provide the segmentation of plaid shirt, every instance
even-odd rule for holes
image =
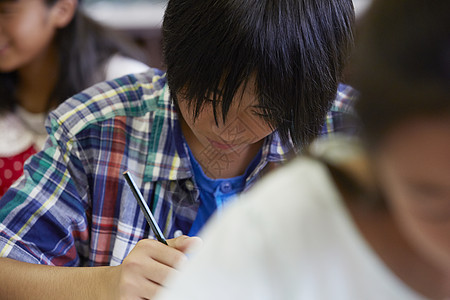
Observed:
[[[53,265],[80,266],[119,265],[140,239],[153,236],[139,207],[121,174],[128,169],[135,179],[165,236],[172,239],[176,230],[188,231],[194,220],[199,206],[199,192],[194,180],[187,149],[181,131],[176,110],[171,102],[165,75],[161,71],[153,69],[145,73],[132,75],[98,84],[71,98],[50,114],[47,123],[49,137],[43,150],[28,160],[24,174],[0,201],[0,256],[28,262]],[[340,85],[334,105],[329,113],[322,133],[326,134],[344,129],[341,117],[352,112],[352,104],[355,94],[349,86]],[[246,190],[252,185],[268,162],[280,162],[286,159],[287,151],[281,144],[277,134],[273,133],[264,140],[261,160],[246,181]],[[209,155],[212,163],[221,158],[216,152],[203,153]]]

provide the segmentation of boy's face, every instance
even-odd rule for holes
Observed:
[[[182,117],[192,133],[202,146],[223,153],[238,153],[254,145],[273,132],[269,125],[265,122],[261,116],[261,111],[257,107],[258,102],[256,94],[254,90],[254,80],[249,80],[245,90],[242,85],[237,91],[227,115],[225,124],[222,119],[221,104],[216,105],[217,125],[214,117],[212,101],[212,95],[205,95],[206,101],[198,116],[194,121],[192,108],[189,107],[188,102],[182,95],[178,95],[178,104]]]
[[[381,146],[376,160],[380,182],[391,208],[392,214],[407,237],[421,252],[440,266],[448,270],[450,266],[450,118],[425,119],[420,119],[408,121],[394,129],[387,137]]]

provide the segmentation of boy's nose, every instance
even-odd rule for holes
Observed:
[[[216,125],[216,123],[212,124],[211,129],[212,127],[212,131],[214,134],[219,136],[223,134],[223,133],[226,129],[225,125],[227,125],[219,121]]]
[[[217,126],[215,123],[212,127],[212,132],[216,135],[221,137],[223,141],[230,141],[230,142],[235,140],[244,134],[245,130],[244,131],[245,126],[241,126],[243,125],[239,123],[243,122],[242,121],[235,117],[233,120],[228,118],[226,119],[226,123],[220,122],[218,122]]]

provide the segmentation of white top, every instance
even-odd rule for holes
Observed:
[[[8,113],[0,114],[0,130],[1,134],[0,145],[0,157],[10,157],[20,153],[33,146],[36,150],[40,150],[43,146],[47,136],[44,124],[47,114],[45,113],[30,113],[21,107],[17,107],[14,113]],[[143,63],[130,58],[119,55],[115,55],[105,64],[105,80],[109,80],[131,73],[138,73],[146,71],[149,67]]]
[[[194,256],[181,268],[181,272],[168,282],[169,289],[163,291],[158,300],[181,299],[185,300],[276,299],[296,299],[315,300],[319,299],[366,300],[401,300],[425,299],[411,289],[392,273],[371,248],[358,230],[345,206],[325,166],[313,159],[301,158],[270,174],[257,184],[250,192],[234,203],[219,218],[215,217],[202,234],[204,245],[198,254]]]
[[[113,55],[109,61],[106,65],[105,70],[105,80],[109,80],[123,76],[127,74],[136,73],[146,72],[149,68],[147,65],[139,61],[120,55]]]
[[[41,143],[41,135],[34,133],[33,127],[29,127],[24,120],[18,115],[25,111],[24,109],[18,108],[15,113],[8,112],[0,114],[0,130],[1,134],[0,145],[0,157],[11,157],[26,150],[36,143]],[[44,129],[43,122],[40,126]],[[45,134],[43,138],[45,140]]]

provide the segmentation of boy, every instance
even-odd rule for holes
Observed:
[[[53,268],[53,278],[44,266],[32,266],[7,259],[1,260],[3,270],[31,270],[48,277],[54,290],[36,285],[44,294],[58,289],[68,297],[77,297],[74,289],[86,298],[103,296],[149,298],[159,289],[168,274],[184,256],[183,252],[195,239],[184,236],[172,239],[181,234],[196,235],[211,214],[238,193],[245,191],[272,165],[283,162],[290,152],[298,151],[321,132],[326,133],[339,129],[339,119],[351,104],[351,88],[338,84],[352,42],[353,8],[351,0],[328,1],[296,0],[275,1],[247,0],[185,1],[169,0],[163,24],[163,38],[167,75],[157,70],[121,78],[97,85],[71,98],[52,113],[47,124],[50,136],[44,150],[32,158],[25,168],[25,176],[0,200],[0,256],[31,263],[65,266],[117,266],[93,268]],[[152,235],[139,208],[121,175],[127,169],[134,176],[171,247],[146,238]],[[25,291],[11,288],[17,279],[0,274],[2,285],[0,292],[19,293]],[[322,124],[330,107],[326,127]]]

